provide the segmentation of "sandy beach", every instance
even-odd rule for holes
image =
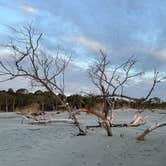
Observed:
[[[21,125],[22,117],[14,113],[0,113],[0,166],[70,166],[68,165],[77,166],[94,166],[99,165],[104,166],[108,166],[112,165],[117,166],[126,166],[130,165],[139,166],[166,166],[166,128],[164,127],[154,131],[147,136],[144,142],[137,141],[135,138],[145,129],[158,122],[164,122],[166,118],[166,114],[162,114],[162,112],[157,111],[153,112],[147,111],[142,114],[148,115],[148,121],[145,125],[135,128],[113,128],[113,137],[107,137],[105,130],[100,128],[90,129],[87,132],[87,136],[75,136],[78,132],[76,127],[71,124],[62,124],[34,125],[29,125],[25,122]],[[128,122],[133,118],[135,111],[127,110],[129,111],[119,110],[115,112],[115,123],[122,122]],[[88,115],[79,115],[82,126],[97,124],[95,117]],[[58,118],[65,118],[69,116],[66,113],[58,114],[59,115],[53,114]]]

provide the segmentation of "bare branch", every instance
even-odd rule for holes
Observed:
[[[70,113],[74,120],[78,128],[79,128],[80,134],[84,135],[85,133],[83,129],[82,129],[78,120],[74,114],[72,112],[70,107],[67,102],[66,97],[64,94],[64,72],[69,63],[71,59],[71,55],[69,58],[65,57],[62,57],[63,52],[59,48],[56,55],[50,55],[44,51],[40,49],[40,41],[42,37],[42,33],[39,33],[35,31],[31,24],[30,24],[17,29],[13,28],[12,27],[13,33],[17,34],[16,35],[16,38],[12,37],[10,42],[7,46],[10,50],[14,57],[10,63],[5,63],[3,59],[0,62],[0,67],[1,69],[0,74],[4,79],[0,81],[6,81],[14,79],[17,77],[22,77],[29,78],[29,79],[34,87],[34,81],[38,87],[40,85],[45,88],[55,97],[57,93],[61,94],[65,97],[62,100],[59,96],[59,102],[60,100],[61,104],[65,106],[66,110]],[[59,82],[61,77],[63,78],[63,82],[62,87]]]
[[[151,95],[154,90],[154,89],[157,85],[159,83],[162,81],[166,80],[166,76],[160,76],[158,71],[155,69],[154,68],[154,73],[153,82],[152,86],[147,95],[145,98],[146,101]]]
[[[145,98],[135,98],[124,94],[123,95],[125,86],[128,84],[129,80],[140,76],[144,73],[142,72],[135,72],[134,68],[137,62],[136,58],[132,56],[123,63],[119,65],[114,67],[115,68],[111,70],[111,64],[106,54],[101,51],[100,52],[100,56],[98,60],[91,66],[90,67],[89,72],[89,76],[92,82],[97,88],[100,92],[101,94],[95,97],[99,97],[102,99],[103,103],[103,112],[105,116],[104,117],[105,119],[109,119],[110,123],[113,123],[111,122],[112,116],[112,111],[115,103],[110,101],[111,98],[123,98],[137,102],[141,104],[147,100],[151,94],[157,84],[165,79],[166,79],[166,77],[159,77],[159,73],[155,71],[153,84],[150,90]],[[111,107],[111,116],[109,116],[109,110]],[[108,129],[107,132],[109,132]]]

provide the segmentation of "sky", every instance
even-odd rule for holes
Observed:
[[[57,46],[61,46],[66,49],[72,51],[72,63],[66,73],[66,91],[68,94],[92,91],[92,85],[88,78],[87,69],[88,67],[98,55],[101,48],[109,57],[112,64],[115,65],[122,62],[133,55],[137,58],[138,62],[136,67],[136,71],[143,71],[147,72],[146,77],[140,81],[132,83],[127,90],[127,93],[133,96],[144,96],[150,85],[154,68],[164,74],[166,70],[166,1],[164,0],[81,0],[31,0],[0,0],[0,44],[3,44],[7,39],[8,35],[11,35],[7,27],[11,26],[15,27],[19,25],[23,25],[32,21],[36,29],[44,34],[44,38],[43,43],[48,50],[54,54]],[[29,89],[29,85],[25,82],[28,81],[20,79],[20,81],[12,81],[0,84],[0,89],[7,89],[11,87],[16,89],[22,86]],[[166,83],[161,83],[156,89],[153,94],[153,96],[158,96],[165,100],[166,98]],[[7,52],[4,47],[0,46],[0,56],[5,56]]]

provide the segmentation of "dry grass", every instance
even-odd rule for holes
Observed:
[[[28,106],[26,106],[22,108],[16,108],[16,112],[21,114],[24,115],[31,114],[29,115],[37,116],[42,114],[43,113],[40,108],[40,105],[38,103],[34,103]]]

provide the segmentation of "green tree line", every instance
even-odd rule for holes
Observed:
[[[17,108],[21,108],[30,105],[34,103],[38,103],[40,106],[42,111],[62,110],[63,108],[60,101],[59,102],[59,97],[62,98],[64,97],[60,94],[57,95],[57,98],[53,97],[49,92],[45,91],[38,90],[34,92],[28,92],[28,90],[23,88],[21,88],[15,91],[13,89],[9,88],[7,91],[3,90],[0,91],[0,111],[3,112],[12,112],[16,110]],[[139,102],[130,102],[130,101],[117,98],[116,99],[112,99],[110,100],[114,100],[114,107],[115,109],[120,108],[126,108],[147,109],[157,109],[155,108],[162,109],[166,109],[166,102],[162,102],[159,97],[153,97],[155,98],[151,98],[147,101],[141,104]],[[74,94],[67,97],[67,100],[70,105],[73,109],[85,108],[90,109],[102,107],[102,99],[97,97],[98,96],[90,95],[84,95]]]

